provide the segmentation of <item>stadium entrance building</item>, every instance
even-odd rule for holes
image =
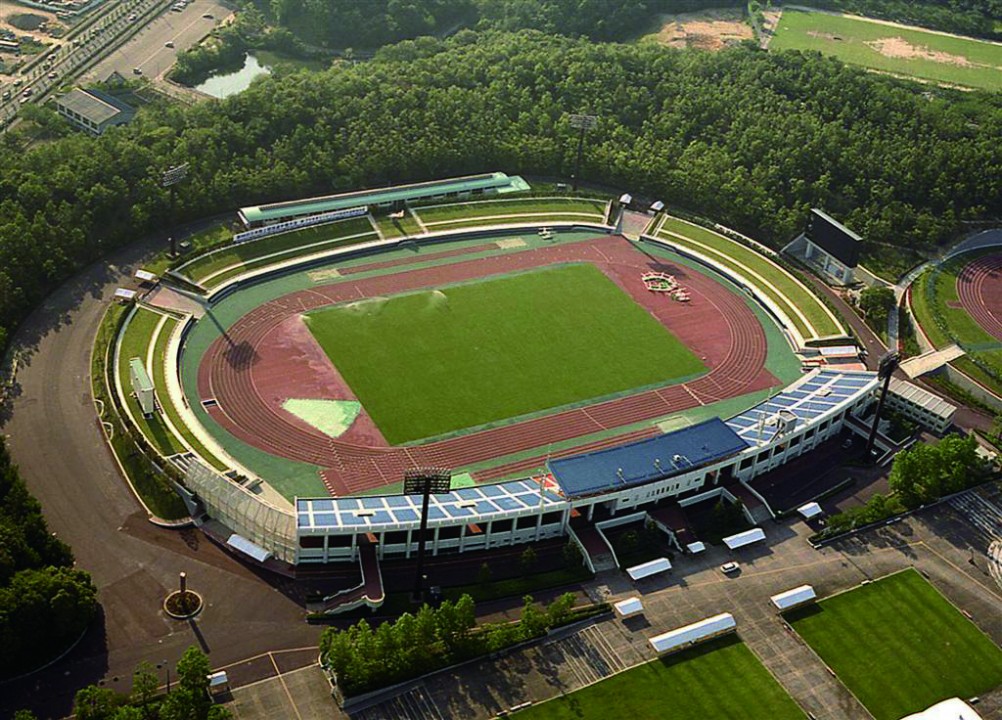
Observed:
[[[815,268],[837,284],[850,285],[856,282],[855,272],[859,262],[862,238],[821,210],[812,208],[805,231],[786,247],[783,252],[797,258]]]
[[[769,514],[767,502],[747,485],[752,479],[799,456],[840,433],[848,416],[861,414],[871,402],[879,382],[875,373],[826,369],[815,370],[771,398],[726,421],[716,418],[656,437],[582,455],[553,460],[544,476],[457,489],[430,499],[427,547],[432,556],[494,548],[565,536],[587,549],[579,533],[612,516],[644,515],[671,506],[684,506],[721,496],[757,499]],[[355,497],[297,498],[293,512],[269,504],[195,458],[187,468],[185,482],[211,517],[281,561],[296,564],[358,561],[362,548],[374,548],[379,558],[410,558],[417,553],[422,497],[396,494]]]

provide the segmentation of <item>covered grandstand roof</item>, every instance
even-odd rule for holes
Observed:
[[[550,461],[547,466],[566,497],[582,496],[615,490],[683,473],[732,455],[746,448],[748,444],[719,418],[713,418],[693,426],[629,444],[596,451],[591,453]]]
[[[826,368],[811,373],[773,397],[728,420],[726,424],[751,445],[769,442],[782,427],[776,420],[782,410],[791,413],[799,422],[807,423],[844,404],[857,398],[861,390],[876,387],[878,382],[876,373]]]
[[[354,530],[358,532],[415,527],[419,525],[422,500],[421,495],[388,495],[384,496],[309,499],[297,499],[297,525],[300,530]],[[429,522],[467,520],[472,522],[539,510],[563,510],[568,504],[557,495],[545,490],[541,493],[539,483],[527,479],[510,482],[457,489],[445,494],[431,496],[429,508]]]
[[[476,190],[495,190],[500,193],[522,191],[530,189],[529,185],[519,176],[509,176],[501,172],[491,173],[383,188],[357,191],[333,195],[241,208],[240,213],[246,223],[270,222],[289,217],[315,214],[368,205],[381,205],[397,202],[414,201],[453,194],[470,193]]]

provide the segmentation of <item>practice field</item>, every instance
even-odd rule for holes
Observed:
[[[786,616],[797,632],[820,656],[878,720],[893,720],[925,708],[943,699],[956,696],[963,698],[976,696],[1002,684],[1002,651],[914,570],[907,570],[823,601],[812,607],[793,611]]]
[[[592,264],[574,264],[385,298],[376,298],[309,313],[305,322],[391,445],[426,438],[651,385],[691,378],[702,373],[706,367],[675,337]]]
[[[520,720],[636,720],[643,718],[670,718],[674,720],[703,720],[707,718],[743,718],[749,720],[780,720],[806,717],[804,713],[743,643],[734,636],[706,643],[693,649],[639,666],[580,690],[519,712],[514,716]]]
[[[846,62],[898,75],[914,77],[934,82],[996,91],[1002,89],[1002,45],[971,39],[940,34],[916,28],[897,27],[861,18],[785,9],[770,45],[771,50],[800,50],[815,51],[834,56]]]

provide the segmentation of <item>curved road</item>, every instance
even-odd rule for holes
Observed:
[[[104,679],[109,687],[127,691],[134,664],[142,660],[175,662],[188,645],[199,644],[208,651],[214,668],[271,650],[315,646],[320,630],[306,625],[290,581],[269,584],[193,530],[173,531],[153,527],[120,476],[96,422],[89,381],[89,355],[94,334],[114,289],[165,240],[161,236],[136,243],[91,267],[52,294],[29,318],[14,339],[21,359],[12,402],[2,427],[12,453],[31,492],[41,501],[50,528],[73,547],[79,566],[92,573],[104,614],[69,657],[32,677],[0,687],[0,717],[29,705],[41,714],[60,716],[69,714],[73,692],[84,684]],[[188,573],[190,587],[204,595],[207,605],[196,623],[171,621],[159,605],[182,569]]]

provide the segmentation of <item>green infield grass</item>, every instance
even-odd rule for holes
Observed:
[[[814,606],[792,611],[785,616],[798,633],[834,671],[842,681],[878,720],[893,720],[924,709],[941,700],[956,696],[967,698],[986,692],[1002,684],[1002,651],[914,570],[907,570],[823,601]]]
[[[820,337],[843,334],[844,330],[835,322],[822,302],[807,288],[782,267],[749,247],[703,227],[668,216],[659,229],[658,236],[672,243],[699,253],[742,275],[750,282],[754,283],[775,303],[783,310],[805,338]]]
[[[524,710],[513,716],[519,720],[639,720],[649,718],[669,718],[673,720],[703,720],[707,718],[741,718],[747,720],[801,720],[805,714],[741,641],[733,636],[712,641],[684,652],[638,666],[585,688]]]
[[[837,57],[842,61],[897,75],[913,77],[933,82],[997,91],[1002,89],[1002,45],[984,41],[936,33],[916,28],[893,27],[863,18],[840,16],[823,13],[785,9],[770,45],[771,50],[795,50],[816,51]]]
[[[694,377],[705,372],[705,366],[676,338],[592,264],[573,264],[384,298],[375,298],[308,313],[307,325],[387,439],[392,445],[435,436],[643,387]]]

